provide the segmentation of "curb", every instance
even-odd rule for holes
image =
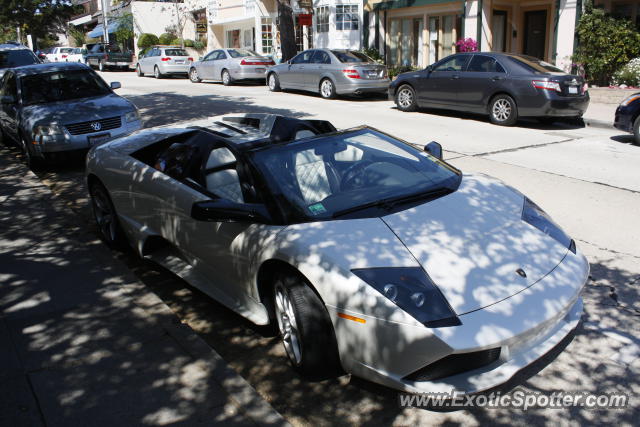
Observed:
[[[290,426],[283,416],[279,413],[241,376],[228,366],[227,362],[192,329],[181,321],[169,307],[154,293],[135,277],[122,261],[113,256],[112,260],[131,277],[136,286],[131,283],[123,285],[130,303],[142,310],[151,318],[154,317],[162,319],[157,323],[184,351],[194,358],[205,361],[211,379],[220,385],[246,417],[258,426]],[[64,201],[45,184],[30,170],[16,158],[8,161],[15,161],[18,168],[24,170],[24,179],[34,181],[36,191],[40,194],[42,202],[49,204],[54,211],[62,215],[69,215],[69,210]],[[82,228],[68,230],[73,234]]]
[[[582,117],[586,127],[591,127],[610,129],[615,129],[612,122],[609,121],[596,119],[586,118]]]

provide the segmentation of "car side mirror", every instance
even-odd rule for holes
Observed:
[[[4,95],[3,97],[2,95],[0,102],[3,104],[15,104],[16,102],[16,98],[10,95]]]
[[[425,70],[427,73],[431,73],[433,71],[433,67],[434,66],[431,65],[427,66]]]
[[[236,203],[225,199],[214,199],[197,202],[193,204],[191,212],[191,217],[196,220],[200,221],[221,222],[235,222],[258,223],[270,223],[271,219],[265,205],[259,204]]]
[[[198,61],[202,61],[203,59],[202,55],[201,57],[200,55],[198,58]]]
[[[433,141],[424,146],[424,151],[441,160],[442,160],[442,145],[435,141]]]
[[[111,82],[110,85],[111,89],[120,89],[121,87],[121,83],[119,82]]]

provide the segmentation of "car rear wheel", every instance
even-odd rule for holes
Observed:
[[[411,86],[407,85],[402,85],[396,93],[395,101],[398,108],[399,109],[406,112],[415,111],[417,107],[415,91]]]
[[[287,355],[294,368],[304,375],[313,378],[322,379],[337,375],[340,371],[340,366],[336,340],[332,324],[325,306],[318,296],[301,277],[294,275],[282,275],[276,281],[274,288],[274,310],[279,332]]]
[[[228,71],[229,70],[224,69],[221,74],[221,78],[222,82],[225,86],[227,86],[231,85],[232,81],[230,74]]]
[[[156,79],[160,79],[163,78],[163,74],[162,74],[157,66],[155,66],[154,69],[154,76]]]
[[[267,81],[269,89],[273,92],[277,92],[281,90],[281,89],[278,77],[275,73],[271,73],[268,77]]]
[[[335,91],[335,87],[333,83],[330,79],[326,78],[320,82],[320,93],[323,98],[327,99],[331,99],[335,98],[336,93]]]
[[[123,248],[126,242],[124,234],[119,223],[115,208],[105,187],[100,182],[93,182],[90,186],[89,193],[90,191],[91,204],[95,220],[101,237],[109,247],[116,249]]]
[[[191,68],[191,69],[189,72],[189,78],[192,83],[200,83],[202,80],[199,78],[198,73],[196,68]]]
[[[136,69],[136,73],[138,77],[143,77],[144,75],[141,70],[141,68],[139,64],[137,64]]]
[[[633,126],[633,132],[634,140],[635,144],[636,144],[640,145],[640,116],[638,116],[635,120]]]
[[[516,102],[508,95],[502,94],[494,97],[490,103],[489,112],[491,122],[498,125],[506,126],[510,126],[516,123],[518,116]]]

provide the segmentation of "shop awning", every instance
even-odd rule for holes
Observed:
[[[103,24],[99,24],[90,32],[89,32],[88,36],[92,38],[97,38],[103,36]],[[108,23],[108,32],[109,34],[113,33],[117,30],[119,25],[117,21],[113,21]]]

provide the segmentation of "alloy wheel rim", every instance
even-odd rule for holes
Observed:
[[[284,287],[280,284],[278,284],[275,291],[276,315],[278,326],[286,352],[289,358],[294,362],[296,366],[300,364],[302,359],[299,333],[294,311],[293,306]]]
[[[156,68],[154,68],[154,76],[157,78],[159,75],[159,70],[156,66]]]
[[[509,102],[505,99],[499,99],[494,103],[493,110],[493,114],[497,121],[505,121],[510,117],[511,113],[511,106]]]
[[[222,77],[223,83],[228,84],[229,82],[229,75],[227,71],[223,72]]]
[[[101,191],[95,191],[92,195],[93,206],[95,218],[99,229],[101,233],[108,241],[115,241],[115,227],[114,214],[108,202],[104,197]]]
[[[410,107],[412,105],[413,101],[413,96],[412,92],[408,89],[403,89],[399,92],[398,97],[398,103],[399,103],[401,107],[406,108]]]
[[[332,91],[332,84],[329,80],[325,80],[322,84],[321,90],[322,94],[324,97],[328,97],[331,95]]]
[[[191,76],[191,80],[193,81],[197,81],[198,78],[197,71],[196,69],[192,69],[190,74]]]
[[[275,88],[275,77],[272,73],[269,78],[269,88],[272,90],[276,89]]]

